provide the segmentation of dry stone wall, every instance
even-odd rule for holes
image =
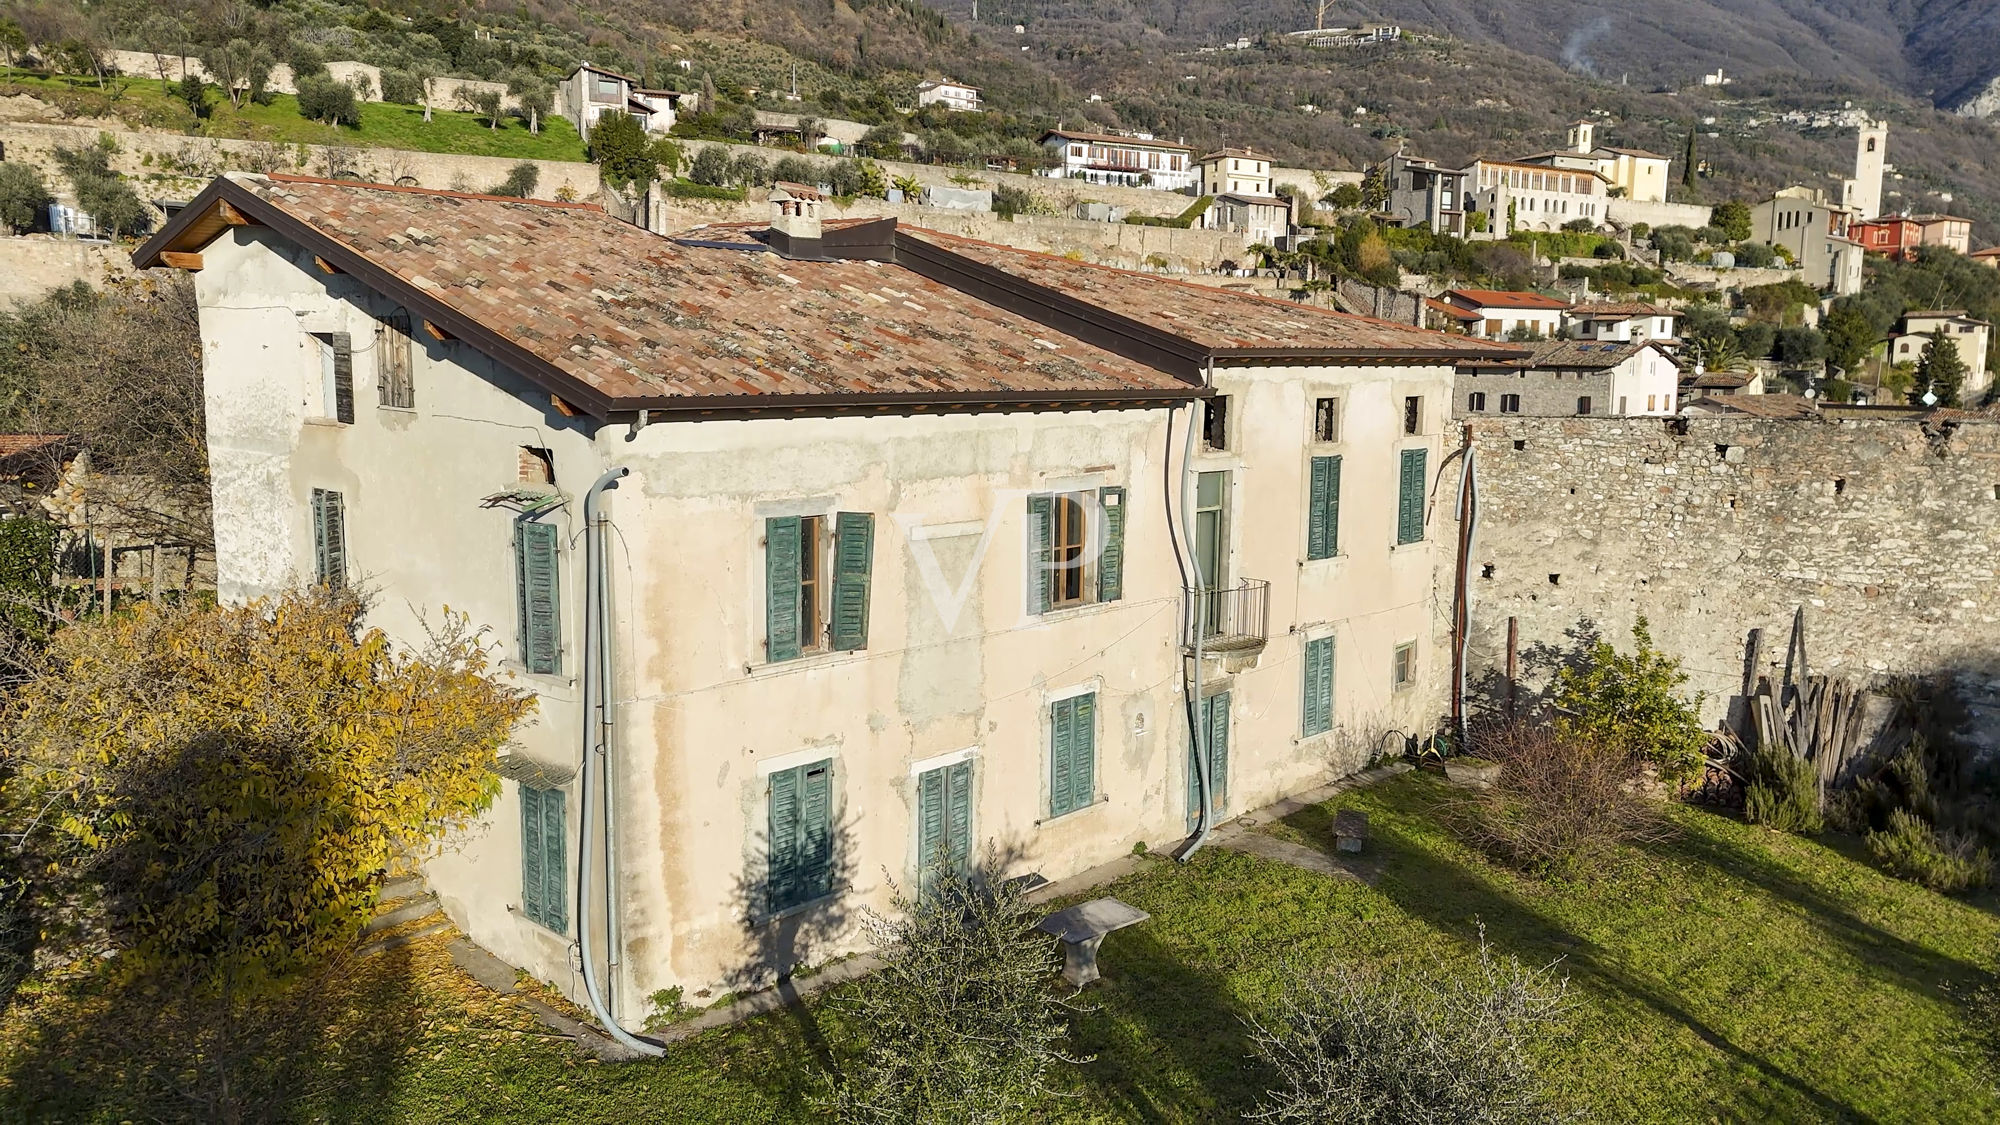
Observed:
[[[1794,612],[1804,607],[1809,669],[1870,682],[1907,674],[1952,673],[1974,699],[1982,741],[2000,744],[2000,420],[1787,422],[1711,416],[1685,419],[1524,419],[1473,422],[1481,504],[1468,578],[1472,593],[1471,678],[1495,677],[1504,670],[1508,618],[1518,618],[1520,649],[1563,648],[1581,618],[1627,648],[1634,619],[1646,616],[1659,646],[1684,660],[1693,688],[1708,692],[1707,719],[1721,719],[1741,689],[1750,629],[1764,630],[1767,673],[1781,676]],[[1527,660],[1530,681],[1542,674]]]

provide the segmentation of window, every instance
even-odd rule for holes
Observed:
[[[1418,435],[1422,433],[1422,426],[1423,420],[1422,405],[1423,399],[1419,396],[1409,396],[1404,399],[1403,431],[1407,435]]]
[[[1397,543],[1401,545],[1422,541],[1425,535],[1424,498],[1427,470],[1427,449],[1408,449],[1401,452],[1399,482]]]
[[[1229,395],[1216,395],[1204,403],[1202,441],[1205,450],[1215,452],[1227,451],[1227,438]]]
[[[340,492],[313,488],[311,495],[315,557],[315,582],[334,590],[344,589],[346,574],[344,523],[344,499]]]
[[[1647,405],[1646,409],[1650,412],[1656,409],[1656,395],[1647,395]]]
[[[771,773],[767,779],[768,828],[766,898],[768,911],[776,913],[825,896],[832,893],[831,758]]]
[[[1520,394],[1502,394],[1500,401],[1500,412],[1507,414],[1520,414]]]
[[[1577,399],[1576,408],[1576,413],[1580,416],[1589,416],[1592,412],[1593,404],[1591,396],[1581,396]]]
[[[969,859],[971,847],[972,783],[973,762],[969,759],[926,771],[918,777],[917,865],[926,884],[942,870],[963,871]]]
[[[1301,734],[1306,737],[1324,733],[1333,728],[1334,637],[1326,636],[1306,641],[1303,662],[1302,713]]]
[[[354,420],[351,336],[346,333],[317,333],[313,335],[319,343],[322,368],[322,416],[350,425]]]
[[[555,525],[534,520],[516,521],[514,546],[517,592],[517,634],[521,663],[530,674],[552,675],[559,674],[561,645],[559,604],[558,529]]]
[[[773,517],[766,520],[766,657],[774,663],[825,650],[855,651],[867,648],[872,562],[873,514],[844,512],[835,514],[830,540],[826,516]]]
[[[619,100],[621,84],[616,78],[598,77],[594,80],[593,91],[593,99],[598,101],[615,102]]]
[[[1310,463],[1307,526],[1307,558],[1313,560],[1333,558],[1338,552],[1339,506],[1342,459],[1338,456],[1313,457]]]
[[[1504,325],[1501,319],[1488,319],[1484,322],[1486,335],[1490,338],[1497,338],[1504,334]]]
[[[378,320],[375,342],[379,406],[408,409],[414,408],[413,369],[413,343],[410,317],[406,311],[398,310]]]
[[[1482,392],[1473,392],[1468,395],[1467,407],[1469,412],[1483,412],[1487,410],[1486,394]]]
[[[521,784],[520,791],[522,818],[521,824],[522,878],[521,911],[529,920],[557,932],[565,932],[567,928],[566,903],[565,793],[559,789],[547,789]]]
[[[1125,514],[1125,490],[1118,486],[1095,490],[1032,496],[1028,498],[1029,600],[1031,613],[1045,613],[1053,609],[1092,603],[1115,601],[1121,599]],[[1099,521],[1095,538],[1092,533],[1093,520]]]
[[[1406,642],[1396,646],[1392,656],[1392,690],[1400,691],[1413,686],[1415,679],[1415,642]]]
[[[1049,784],[1049,816],[1053,818],[1087,807],[1095,800],[1095,694],[1088,693],[1057,700],[1051,705]]]

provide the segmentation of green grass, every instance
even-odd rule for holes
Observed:
[[[196,135],[304,144],[399,148],[416,151],[524,159],[585,161],[583,142],[570,122],[561,118],[544,118],[539,135],[530,133],[524,121],[507,117],[496,131],[475,114],[436,108],[431,123],[424,122],[422,108],[388,103],[363,103],[359,128],[331,126],[300,117],[295,97],[277,94],[267,106],[247,102],[239,109],[220,97],[211,97],[211,115]],[[188,133],[192,120],[187,108],[157,79],[123,78],[111,81],[109,90],[100,90],[93,80],[64,76],[47,77],[23,70],[0,68],[0,95],[26,93],[50,102],[72,117],[114,117],[135,128]]]
[[[2000,1121],[2000,1096],[1972,1048],[1958,997],[1985,979],[2000,938],[1992,900],[1952,901],[1878,873],[1850,841],[1785,838],[1700,810],[1674,809],[1677,839],[1631,851],[1592,885],[1556,887],[1488,865],[1439,829],[1431,811],[1458,792],[1416,774],[1299,814],[1274,830],[1294,840],[1328,846],[1336,806],[1366,810],[1381,878],[1373,888],[1215,849],[1185,866],[1157,859],[1107,892],[1153,913],[1153,921],[1110,937],[1102,954],[1107,978],[1086,995],[1097,1010],[1079,1020],[1074,1045],[1096,1059],[1075,1071],[1072,1094],[1040,1119],[1067,1122],[1206,1122],[1238,1119],[1269,1080],[1251,1056],[1243,1021],[1279,988],[1285,962],[1335,961],[1452,972],[1468,969],[1481,925],[1494,949],[1536,964],[1559,961],[1578,1007],[1542,1052],[1553,1090],[1590,1122],[1737,1121]],[[512,1000],[486,997],[457,978],[437,947],[419,943],[402,962],[372,958],[371,1004],[393,998],[394,1020],[327,1016],[330,1050],[310,1061],[299,1116],[340,1121],[545,1121],[789,1122],[808,1118],[808,1094],[828,1063],[851,1050],[855,1033],[830,1006],[783,1013],[681,1043],[662,1062],[599,1065],[540,1035]],[[47,1103],[43,1111],[68,1119],[116,1120],[142,1107],[104,1103]],[[0,1118],[9,1115],[9,1088],[0,1085]]]

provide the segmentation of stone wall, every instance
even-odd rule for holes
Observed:
[[[68,186],[54,162],[54,149],[94,144],[101,133],[108,133],[119,146],[112,167],[137,181],[135,186],[144,200],[186,199],[225,171],[267,171],[322,176],[345,170],[368,180],[438,189],[482,191],[501,183],[518,159],[419,152],[395,149],[346,148],[105,130],[75,126],[0,121],[0,141],[9,159],[39,166],[55,194],[64,195]],[[601,185],[597,166],[588,163],[537,160],[540,175],[534,196],[553,199],[566,185],[577,200],[595,201]]]
[[[1627,225],[1645,223],[1653,227],[1679,225],[1698,229],[1709,224],[1713,209],[1704,205],[1613,199],[1608,202],[1607,217],[1615,222]]]
[[[1518,618],[1521,652],[1567,644],[1566,632],[1588,617],[1625,648],[1636,616],[1646,616],[1659,646],[1684,660],[1692,688],[1708,692],[1706,719],[1719,720],[1741,689],[1749,630],[1763,629],[1767,673],[1781,677],[1794,610],[1804,607],[1809,669],[1866,681],[1942,671],[1956,675],[1974,701],[1985,742],[2000,742],[2000,484],[2000,422],[1970,420],[1941,427],[1916,420],[1797,422],[1711,417],[1682,419],[1519,419],[1474,422],[1481,504],[1469,580],[1472,592],[1471,681],[1503,671],[1508,618]],[[1544,673],[1524,662],[1531,683]]]
[[[94,286],[133,272],[129,249],[102,242],[85,241],[41,235],[11,237],[0,236],[0,309],[17,301],[38,298],[51,289],[82,281]]]

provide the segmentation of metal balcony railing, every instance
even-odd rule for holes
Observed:
[[[1269,581],[1245,579],[1230,587],[1183,589],[1187,627],[1184,645],[1189,652],[1195,650],[1198,633],[1201,652],[1218,654],[1253,652],[1261,649],[1267,642],[1269,611]]]

